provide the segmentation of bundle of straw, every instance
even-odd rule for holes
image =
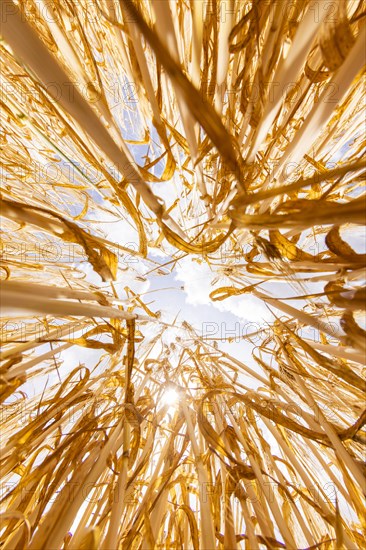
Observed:
[[[2,126],[1,255],[2,350],[0,355],[1,437],[1,549],[203,549],[359,549],[365,541],[365,335],[362,313],[365,307],[365,254],[357,248],[365,228],[364,159],[365,13],[363,0],[173,0],[1,0],[1,122]],[[136,289],[155,275],[169,278],[181,258],[207,265],[213,274],[211,304],[249,295],[262,302],[273,320],[241,336],[242,352],[229,354],[223,341],[205,338],[193,325],[163,316]],[[88,362],[79,362],[82,350]]]

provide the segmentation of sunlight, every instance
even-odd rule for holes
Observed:
[[[168,388],[164,393],[161,400],[163,405],[168,405],[171,407],[176,407],[178,404],[179,399],[179,395],[177,391],[173,388]]]

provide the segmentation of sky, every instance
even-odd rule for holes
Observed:
[[[197,333],[211,346],[216,342],[221,350],[233,356],[258,371],[257,365],[252,356],[253,349],[263,340],[263,333],[255,335],[248,341],[242,337],[265,329],[275,319],[270,310],[261,300],[250,294],[231,297],[222,301],[213,301],[209,294],[215,289],[222,286],[233,286],[232,282],[225,274],[225,260],[219,268],[209,264],[197,255],[186,256],[182,253],[178,261],[171,263],[173,256],[162,249],[152,247],[149,252],[150,262],[131,255],[120,254],[118,279],[114,285],[121,299],[126,298],[125,287],[129,287],[154,312],[161,312],[161,319],[166,323],[175,323],[175,327],[165,331],[163,338],[165,344],[170,345],[177,336],[184,336],[183,331],[179,328],[184,320],[194,327]],[[108,213],[104,213],[98,220],[98,229],[109,240],[130,248],[134,250],[138,250],[138,238],[136,230],[131,224]],[[59,359],[64,363],[62,373],[68,372],[79,364],[94,365],[102,354],[101,350],[93,350],[77,346],[72,346],[59,354]],[[365,252],[366,240],[362,234],[350,228],[342,233],[344,237],[358,252]],[[90,283],[110,289],[108,284],[102,282],[100,277],[87,262],[73,264],[85,272],[86,278]],[[294,294],[295,290],[287,285],[271,282],[266,284],[266,291],[271,293],[276,297]],[[39,392],[44,383],[37,379],[26,383],[22,388],[29,396]],[[55,370],[49,377],[48,386],[58,382],[58,375]],[[145,325],[141,330],[147,339],[153,335],[156,327],[149,333],[149,328]],[[310,284],[312,292],[321,291],[323,284]],[[37,354],[45,353],[50,348],[46,344],[38,348]],[[248,379],[244,382],[250,387],[257,387],[257,381]],[[166,265],[158,272],[157,268],[158,264]],[[297,307],[301,306],[301,302],[290,302]],[[168,246],[167,251],[174,253],[173,249]],[[323,249],[324,243],[318,245]]]

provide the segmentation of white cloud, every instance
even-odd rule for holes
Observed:
[[[222,301],[212,301],[209,295],[213,290],[222,286],[234,286],[229,278],[224,275],[217,281],[217,271],[215,274],[206,263],[199,263],[188,257],[180,260],[176,268],[175,279],[184,283],[184,289],[186,296],[186,303],[194,306],[205,305],[211,305],[221,312],[233,314],[241,320],[256,322],[261,322],[269,320],[273,317],[261,300],[252,295],[248,294],[228,298]]]

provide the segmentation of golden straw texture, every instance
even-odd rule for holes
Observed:
[[[366,390],[365,375],[365,253],[360,248],[366,226],[365,173],[365,2],[356,0],[1,0],[1,274],[2,346],[0,357],[1,475],[0,550],[288,549],[362,549],[366,540],[365,501]],[[209,305],[218,312],[234,313],[234,304],[258,303],[267,316],[261,323],[251,323],[250,305],[245,315],[250,330],[242,331],[234,353],[230,336],[206,336],[191,319],[166,315],[152,292],[168,295],[173,309],[177,288],[169,290],[182,266],[209,274]]]

